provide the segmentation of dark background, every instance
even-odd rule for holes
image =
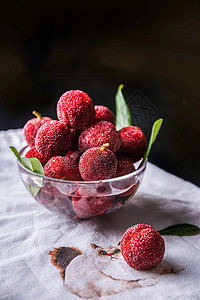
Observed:
[[[157,141],[154,145],[150,157],[150,161],[170,172],[200,186],[199,168],[200,164],[200,131],[199,127],[200,113],[200,1],[158,1],[142,1],[132,2],[132,6],[126,2],[113,4],[101,1],[101,8],[94,3],[80,2],[33,2],[7,1],[1,9],[0,18],[0,129],[18,128],[23,126],[28,119],[32,118],[31,110],[38,110],[42,115],[56,118],[56,104],[59,98],[66,90],[75,89],[81,89],[88,93],[95,103],[106,105],[115,113],[114,97],[119,84],[124,83],[123,92],[131,110],[134,124],[140,126],[144,131],[148,139],[153,122],[159,117],[163,117],[164,122]]]

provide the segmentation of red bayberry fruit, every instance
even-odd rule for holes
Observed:
[[[58,119],[66,124],[72,128],[79,129],[81,129],[93,122],[95,116],[95,112],[93,103],[91,99],[85,92],[78,90],[71,90],[66,92],[60,97],[60,98],[57,105],[57,113]]]
[[[95,117],[94,122],[97,122],[102,120],[110,122],[114,124],[115,126],[115,117],[113,113],[109,108],[108,110],[108,107],[101,105],[96,105],[94,106],[95,112]]]
[[[48,182],[47,181],[42,189],[43,192],[50,195],[50,196],[54,196],[56,198],[64,198],[66,195],[60,192],[56,187],[56,186],[53,185],[53,183]]]
[[[113,124],[107,121],[99,121],[99,122],[92,124],[84,129],[81,133],[79,137],[79,141],[78,142],[80,151],[84,152],[85,151],[90,148],[100,146],[106,143],[109,143],[109,149],[113,151],[113,152],[117,152],[119,149],[121,145],[121,140],[120,136],[115,127]]]
[[[138,188],[139,188],[140,182],[138,181],[137,183],[132,185],[131,188],[130,188],[125,192],[121,194],[120,193],[120,197],[130,196],[131,195],[132,196],[136,193]],[[127,200],[126,198],[125,202]]]
[[[123,154],[131,157],[133,162],[136,162],[142,158],[147,149],[147,141],[145,136],[141,129],[135,126],[129,126],[122,128],[119,132],[121,139],[121,143],[120,154]]]
[[[51,180],[49,181],[47,181],[42,189],[42,190],[45,194],[49,194],[49,195],[54,197],[56,198],[60,198],[64,199],[69,196],[70,198],[70,195],[74,195],[75,192],[77,188],[77,186],[74,182],[73,185],[66,185],[65,182],[59,182],[57,181],[55,182]]]
[[[47,158],[42,155],[36,150],[35,146],[33,147],[26,153],[25,157],[30,158],[37,158],[41,163],[44,168],[45,163],[46,164],[48,160],[48,158]]]
[[[111,209],[113,204],[114,198],[113,196],[92,197],[83,196],[82,196],[78,188],[75,194],[76,196],[72,198],[72,202],[73,208],[79,218],[85,218],[102,214],[106,212]]]
[[[80,181],[81,179],[80,172],[79,174],[78,164],[73,158],[64,156],[57,156],[51,158],[44,167],[44,172],[45,176],[60,179],[67,180]]]
[[[119,177],[125,175],[126,175],[135,171],[135,168],[131,159],[130,158],[125,156],[119,155],[117,158],[117,171],[115,177]]]
[[[76,161],[78,164],[79,162],[79,160],[82,154],[81,151],[70,150],[66,155],[66,157],[70,157]]]
[[[45,189],[41,189],[37,195],[36,198],[37,202],[39,203],[49,210],[53,212],[54,212],[66,215],[71,215],[73,211],[72,205],[72,201],[71,197],[64,195],[63,194],[63,198],[59,197],[58,198],[59,192],[59,191],[55,188],[51,190],[51,193],[48,193],[43,190]]]
[[[161,262],[164,255],[165,249],[165,245],[164,240],[158,232],[153,229],[150,225],[142,224],[138,224],[127,229],[122,238],[120,245],[122,254],[125,260],[129,266],[134,268],[138,270],[144,270],[149,269],[154,267]]]
[[[71,146],[72,142],[72,135],[69,128],[62,123],[58,121],[53,120],[49,122],[48,122],[41,126],[37,133],[35,141],[36,150],[42,155],[49,157],[64,155],[67,153]]]
[[[31,149],[35,144],[35,139],[37,132],[42,125],[46,122],[51,121],[52,119],[48,117],[42,117],[38,112],[34,111],[33,112],[33,113],[37,118],[30,119],[24,126],[24,135],[27,142],[27,144]]]
[[[112,178],[115,176],[117,168],[117,160],[113,152],[107,148],[110,144],[104,144],[103,146],[99,147],[94,147],[89,149],[83,153],[79,161],[79,169],[81,176],[83,180],[88,181],[102,180]]]

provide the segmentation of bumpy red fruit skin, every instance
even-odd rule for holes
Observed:
[[[49,157],[64,155],[66,155],[66,154],[70,148],[72,143],[72,135],[69,128],[64,124],[58,121],[53,120],[53,121],[48,122],[41,126],[37,133],[35,141],[36,150],[42,155]]]
[[[75,194],[76,194],[76,196],[72,198],[72,202],[73,208],[79,218],[86,218],[102,214],[106,212],[111,209],[113,204],[114,198],[113,196],[95,197],[89,197],[81,196],[81,195],[78,188]]]
[[[129,126],[122,128],[119,132],[121,139],[121,143],[120,154],[123,154],[131,157],[133,162],[136,162],[142,158],[147,149],[147,141],[145,136],[141,129],[135,126]]]
[[[78,90],[72,90],[64,93],[60,98],[57,104],[57,113],[58,119],[66,124],[72,128],[77,129],[81,129],[93,122],[95,116],[95,112],[93,103],[91,99],[85,92]]]
[[[46,164],[48,160],[48,159],[49,158],[45,157],[39,153],[38,152],[35,147],[36,146],[32,147],[26,154],[25,157],[28,158],[37,158],[41,163],[44,168],[45,163]]]
[[[125,260],[129,266],[138,270],[146,270],[154,267],[160,263],[164,255],[165,249],[165,245],[164,240],[158,232],[153,229],[150,225],[142,224],[138,224],[127,229],[122,238],[120,245],[122,254]]]
[[[84,152],[90,148],[100,146],[106,143],[109,143],[109,149],[113,151],[113,152],[117,152],[119,149],[121,145],[121,140],[120,136],[115,127],[113,124],[107,121],[99,121],[99,122],[92,124],[84,129],[80,134],[78,143],[80,151]]]
[[[130,158],[125,156],[119,155],[117,158],[117,171],[115,177],[118,177],[126,175],[135,171],[135,168],[131,159]]]
[[[79,162],[79,160],[82,154],[81,151],[70,150],[66,155],[66,157],[70,157],[76,161],[78,164]]]
[[[24,126],[24,135],[27,142],[27,145],[31,148],[35,145],[35,141],[36,135],[40,127],[45,123],[52,120],[51,118],[47,117],[43,117],[42,119],[36,118],[30,119]]]
[[[76,181],[80,181],[81,179],[80,172],[79,174],[78,164],[73,158],[64,156],[65,157],[60,156],[56,156],[51,158],[44,167],[44,172],[45,176],[59,179]]]
[[[102,120],[110,122],[115,125],[115,117],[112,111],[105,106],[100,105],[96,105],[95,107],[94,105],[95,113],[95,117],[94,122],[97,122]]]
[[[100,147],[93,147],[84,152],[81,157],[79,161],[79,169],[82,179],[86,181],[104,180],[107,179],[112,178],[115,176],[117,168],[117,160],[114,154],[111,150],[107,149],[103,150],[102,151]]]

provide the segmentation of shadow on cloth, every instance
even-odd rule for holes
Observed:
[[[148,194],[142,194],[136,196],[128,203],[122,208],[118,211],[112,214],[109,214],[89,220],[89,222],[96,222],[99,226],[99,230],[106,232],[109,236],[111,230],[123,232],[129,227],[135,224],[140,223],[150,224],[155,230],[159,230],[171,225],[179,223],[189,223],[197,217],[197,212],[190,206],[190,202],[182,201],[177,199],[169,200],[162,198],[153,197]]]

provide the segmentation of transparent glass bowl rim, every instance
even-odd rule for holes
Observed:
[[[50,181],[58,182],[67,184],[73,184],[78,183],[79,185],[92,184],[102,183],[115,182],[124,180],[128,180],[128,179],[141,173],[146,167],[148,161],[148,157],[140,168],[133,172],[119,177],[112,178],[104,180],[90,181],[74,181],[58,179],[49,177],[35,173],[31,171],[22,165],[20,161],[17,158],[17,162],[21,168],[25,170],[28,173],[30,173],[30,175],[33,175],[44,179]],[[28,147],[29,146],[24,146],[19,152],[20,156]]]

